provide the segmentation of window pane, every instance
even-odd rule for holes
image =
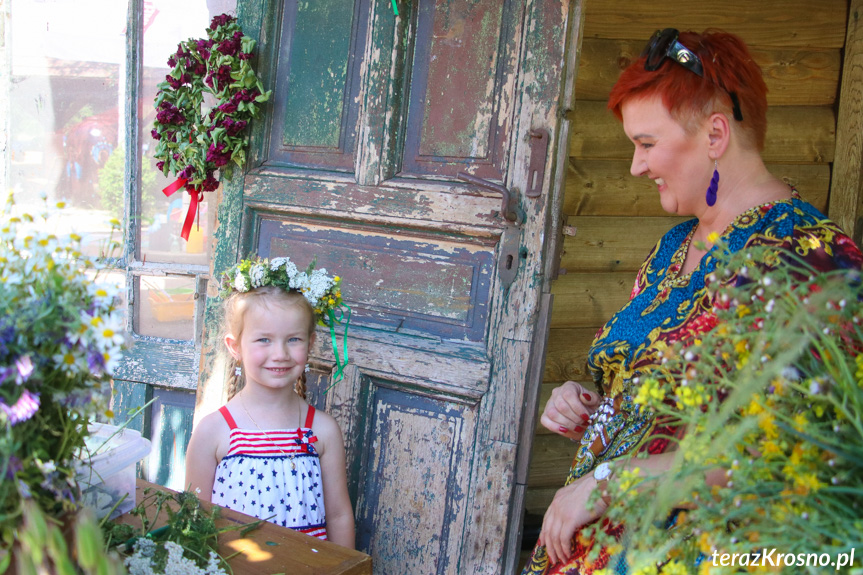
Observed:
[[[10,155],[9,186],[14,192],[19,209],[37,214],[44,205],[39,196],[46,195],[51,203],[62,200],[69,204],[64,216],[69,226],[84,237],[86,253],[95,254],[110,231],[109,218],[121,216],[123,201],[123,160],[122,137],[125,67],[125,26],[127,3],[119,0],[18,0],[10,5],[9,32],[11,51],[11,69],[9,91],[9,130]],[[93,14],[99,14],[98,25],[93,24]]]
[[[155,115],[154,102],[158,86],[170,71],[166,61],[176,51],[178,42],[191,38],[206,38],[206,30],[213,16],[225,13],[236,14],[236,0],[145,0],[144,29],[144,68],[143,72],[141,134],[144,157],[142,163],[142,196],[141,259],[156,262],[170,262],[206,265],[209,260],[209,241],[215,217],[215,192],[206,192],[187,242],[180,235],[189,208],[190,195],[182,189],[167,198],[161,190],[176,180],[175,174],[166,178],[156,167],[156,161],[153,157],[155,142],[151,136]]]
[[[195,291],[195,279],[190,277],[152,276],[141,276],[136,279],[136,299],[139,311],[134,328],[135,334],[191,341],[194,337]]]

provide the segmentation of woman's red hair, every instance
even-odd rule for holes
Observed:
[[[655,72],[644,70],[645,57],[638,58],[624,70],[610,93],[608,105],[618,119],[622,119],[621,108],[626,101],[635,98],[646,98],[659,95],[672,117],[685,126],[691,121],[705,118],[714,112],[723,112],[741,131],[743,136],[759,150],[763,150],[766,131],[767,90],[760,67],[753,60],[746,44],[736,35],[717,30],[707,30],[701,34],[689,31],[680,33],[678,41],[701,58],[704,71],[703,78],[668,58]],[[733,121],[731,92],[736,93],[744,121],[738,122]]]

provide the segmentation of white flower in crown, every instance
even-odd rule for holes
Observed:
[[[244,292],[248,291],[249,287],[246,279],[242,273],[238,271],[236,277],[234,281],[234,288],[240,292]]]
[[[271,271],[277,271],[280,267],[284,266],[290,262],[290,258],[286,257],[278,257],[271,260],[269,266]]]
[[[309,292],[307,295],[311,301],[313,298],[312,305],[316,306],[319,299],[323,297],[334,284],[334,281],[328,276],[325,268],[313,270],[309,280]]]
[[[255,288],[259,287],[263,285],[264,278],[267,273],[266,268],[260,264],[256,264],[252,266],[249,274],[251,281],[251,287]]]
[[[310,287],[310,280],[308,275],[304,272],[299,272],[289,277],[289,286],[290,288],[302,291],[304,294]]]

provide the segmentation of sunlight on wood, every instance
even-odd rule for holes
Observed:
[[[251,562],[267,561],[273,558],[273,554],[262,549],[259,544],[249,539],[239,539],[234,541],[226,542],[225,546],[229,547],[235,551],[239,551]]]

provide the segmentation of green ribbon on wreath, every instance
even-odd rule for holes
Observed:
[[[351,308],[343,303],[339,307],[339,316],[337,318],[333,309],[328,309],[327,312],[329,319],[329,327],[334,355],[336,364],[336,370],[333,376],[333,381],[324,392],[324,395],[335,385],[344,378],[344,370],[349,361],[348,356],[348,348],[347,344],[348,336],[348,329],[350,322]],[[339,353],[335,330],[335,323],[341,324],[344,319],[343,348],[342,359]]]

